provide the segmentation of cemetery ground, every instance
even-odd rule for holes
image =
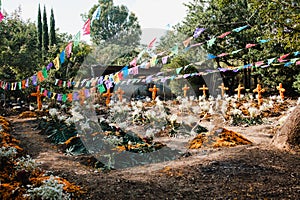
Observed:
[[[38,122],[35,118],[21,118],[17,116],[10,116],[6,117],[12,125],[11,135],[20,141],[19,146],[36,161],[41,169],[55,176],[59,176],[80,187],[83,193],[78,199],[155,199],[159,198],[166,199],[300,199],[300,176],[299,172],[300,156],[299,151],[284,151],[276,148],[270,144],[275,133],[280,127],[281,120],[290,114],[289,108],[295,106],[295,100],[290,100],[280,114],[268,118],[268,123],[253,125],[232,126],[231,124],[225,124],[223,128],[239,133],[253,143],[248,145],[239,145],[231,147],[214,147],[204,146],[198,149],[189,149],[190,141],[180,138],[175,139],[186,152],[176,160],[114,170],[99,170],[92,166],[97,162],[92,155],[68,155],[60,145],[55,145],[47,140],[47,136],[42,134],[40,130],[36,129]],[[172,145],[170,137],[159,137],[159,141],[168,145]],[[201,126],[207,127],[211,124],[209,120],[202,120]]]

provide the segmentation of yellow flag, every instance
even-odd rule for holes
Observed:
[[[57,93],[54,93],[53,91],[53,95],[51,99],[53,99],[54,100],[56,96]]]
[[[116,73],[113,77],[115,83],[119,83],[120,81],[118,73]]]
[[[60,61],[58,55],[53,61],[54,67],[55,65],[56,70],[59,70],[60,66]]]

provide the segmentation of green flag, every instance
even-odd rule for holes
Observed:
[[[81,35],[80,31],[75,35],[74,40],[74,47],[77,47],[79,45],[80,39],[80,35]]]
[[[100,93],[101,94],[105,92],[106,90],[104,85],[102,84],[100,85],[98,85],[98,89]]]

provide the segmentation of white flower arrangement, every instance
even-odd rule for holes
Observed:
[[[150,128],[146,130],[145,137],[152,138],[150,137],[154,137],[154,136],[157,131],[156,129]]]
[[[190,96],[189,99],[190,101],[194,101],[195,100],[195,96]]]
[[[39,187],[31,189],[28,190],[28,194],[25,195],[25,197],[30,197],[30,199],[47,199],[66,200],[71,199],[69,194],[68,194],[63,191],[64,184],[60,184],[55,178],[54,176],[49,176],[51,177],[47,180],[43,181],[43,184]]]
[[[260,115],[260,113],[259,109],[258,109],[254,107],[250,107],[248,110],[251,118],[258,117],[256,116]]]
[[[199,99],[199,103],[200,102],[205,100],[205,96],[199,96],[198,101]]]
[[[11,160],[12,160],[16,157],[17,153],[17,149],[14,147],[6,147],[2,146],[0,149],[0,158],[5,158]]]
[[[232,115],[237,116],[242,116],[243,112],[242,114],[242,111],[236,108],[232,110],[231,113]]]
[[[177,119],[179,117],[175,114],[172,114],[170,118],[169,116],[169,120],[172,122],[170,123],[174,123]]]
[[[17,159],[16,162],[15,168],[18,170],[27,170],[25,171],[30,172],[34,170],[38,167],[38,163],[28,155],[26,157],[22,157]]]
[[[57,109],[53,108],[49,109],[49,114],[53,117],[57,116],[58,114],[59,116],[59,113]]]

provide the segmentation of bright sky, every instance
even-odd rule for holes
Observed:
[[[98,2],[98,0],[23,0],[2,0],[2,9],[8,13],[12,12],[21,6],[23,19],[29,19],[33,22],[37,21],[38,5],[40,2],[42,14],[44,4],[47,11],[48,19],[49,21],[51,8],[53,7],[56,24],[56,28],[59,28],[60,32],[67,32],[73,35],[77,33],[82,27],[84,23],[81,18],[80,14],[87,13],[92,6]],[[168,24],[172,26],[181,21],[186,15],[186,8],[182,3],[187,3],[191,0],[113,0],[116,5],[122,4],[127,6],[129,10],[136,14],[143,29],[148,28],[155,28],[166,29]]]

